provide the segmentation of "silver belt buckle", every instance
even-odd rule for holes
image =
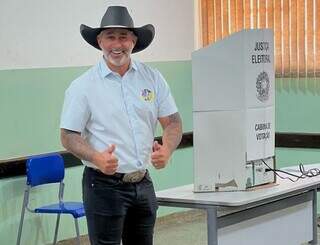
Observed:
[[[122,179],[123,182],[129,183],[133,183],[140,182],[142,180],[146,173],[146,170],[138,170],[140,171],[131,172],[133,173],[128,173],[124,174],[124,175]]]

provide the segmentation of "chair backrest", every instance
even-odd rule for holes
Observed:
[[[64,161],[61,155],[56,153],[52,154],[41,155],[30,157],[27,161],[26,165],[27,179],[27,184],[33,187],[38,185],[52,183],[56,183],[61,182],[64,178]]]

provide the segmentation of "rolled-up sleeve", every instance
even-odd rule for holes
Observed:
[[[159,71],[156,71],[156,81],[157,87],[158,89],[157,94],[158,114],[158,118],[167,116],[176,113],[178,110],[174,99],[172,95],[169,87],[166,81]]]
[[[83,132],[85,128],[90,116],[90,112],[88,106],[88,101],[84,93],[84,92],[73,86],[71,86],[66,90],[63,107],[61,115],[60,128],[66,129],[79,132]]]

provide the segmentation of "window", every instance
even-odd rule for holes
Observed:
[[[199,3],[201,30],[201,44],[205,46],[242,29],[255,28],[274,28],[275,61],[276,77],[320,77],[320,0],[200,0]]]

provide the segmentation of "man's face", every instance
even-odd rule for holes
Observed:
[[[117,28],[112,28],[101,31],[97,38],[98,43],[103,52],[105,59],[113,65],[119,67],[129,64],[130,60],[130,56],[136,42],[136,38],[134,34],[130,31],[125,29]]]

